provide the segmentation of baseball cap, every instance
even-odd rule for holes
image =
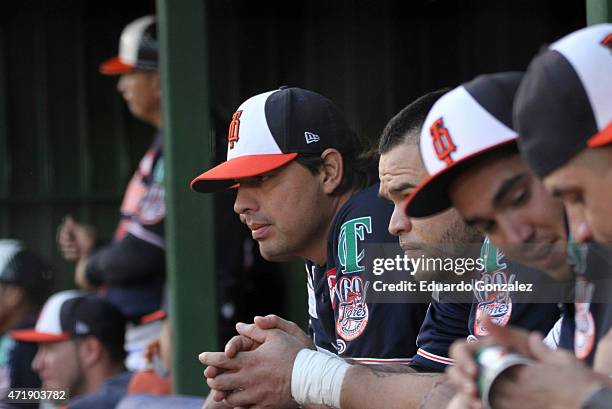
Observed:
[[[518,143],[521,153],[538,176],[544,177],[567,162],[586,147],[596,148],[612,143],[612,24],[600,24],[576,31],[551,45],[532,60],[517,94],[514,115],[515,125],[520,135]]]
[[[93,336],[97,338],[105,345],[123,345],[126,321],[122,314],[110,303],[94,295],[75,290],[70,290],[57,293],[50,297],[44,306],[34,328],[11,331],[10,336],[19,341],[41,343],[63,341],[78,337]]]
[[[343,152],[348,152],[356,147],[357,138],[333,103],[327,98],[315,92],[298,88],[281,87],[280,89],[263,93],[252,97],[242,103],[232,117],[228,134],[227,160],[197,177],[191,182],[192,190],[202,193],[208,193],[231,187],[237,187],[237,179],[256,176],[283,166],[301,154],[319,154],[328,148],[335,148]]]
[[[0,239],[0,282],[18,286],[24,289],[30,301],[37,305],[41,305],[46,299],[51,291],[53,283],[53,278],[50,266],[35,254],[25,248],[24,243],[20,241],[11,239]]]
[[[151,15],[147,15],[137,19],[127,25],[122,32],[119,44],[119,54],[107,60],[100,65],[99,69],[102,74],[109,75],[119,75],[136,70],[154,71],[158,69],[158,45],[155,16]]]
[[[427,171],[431,176],[419,185],[412,195],[407,199],[406,213],[412,217],[424,217],[432,215],[452,207],[449,195],[449,187],[455,177],[472,163],[474,159],[493,150],[516,142],[517,134],[512,128],[512,105],[514,96],[522,77],[522,72],[507,72],[494,74],[482,75],[448,92],[435,103],[428,114],[421,130],[420,149],[422,159]]]

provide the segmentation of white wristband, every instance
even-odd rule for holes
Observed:
[[[339,357],[307,349],[302,349],[297,355],[294,362],[291,381],[291,391],[293,398],[298,404],[303,405],[313,404],[318,405],[327,405],[336,408],[340,408],[340,401],[342,384],[346,371],[351,366]]]

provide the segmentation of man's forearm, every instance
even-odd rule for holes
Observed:
[[[421,373],[408,366],[395,365],[373,366],[354,365],[347,372],[342,385],[341,404],[341,409],[368,409],[376,407],[384,407],[388,409],[414,409],[418,408],[424,397],[432,388],[435,383],[443,379],[444,375],[440,373]]]

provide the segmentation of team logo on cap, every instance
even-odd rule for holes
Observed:
[[[601,42],[602,45],[610,49],[611,53],[612,51],[612,33],[608,33]]]
[[[241,117],[243,111],[238,111],[233,114],[231,123],[230,124],[228,134],[229,149],[233,149],[236,142],[238,142],[239,138],[240,117]]]
[[[451,165],[454,161],[450,154],[456,151],[456,147],[452,139],[448,130],[444,125],[443,119],[439,118],[434,122],[430,128],[430,132],[432,139],[434,149],[438,158],[443,161],[448,165]]]

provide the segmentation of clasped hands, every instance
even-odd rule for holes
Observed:
[[[212,398],[217,402],[223,402],[226,406],[236,408],[294,408],[298,406],[291,396],[291,378],[293,363],[298,352],[305,348],[315,349],[313,342],[295,323],[283,319],[275,315],[270,315],[263,317],[255,317],[253,324],[236,323],[237,334],[226,344],[223,352],[204,352],[199,355],[200,362],[208,366],[203,373],[211,390]]]

